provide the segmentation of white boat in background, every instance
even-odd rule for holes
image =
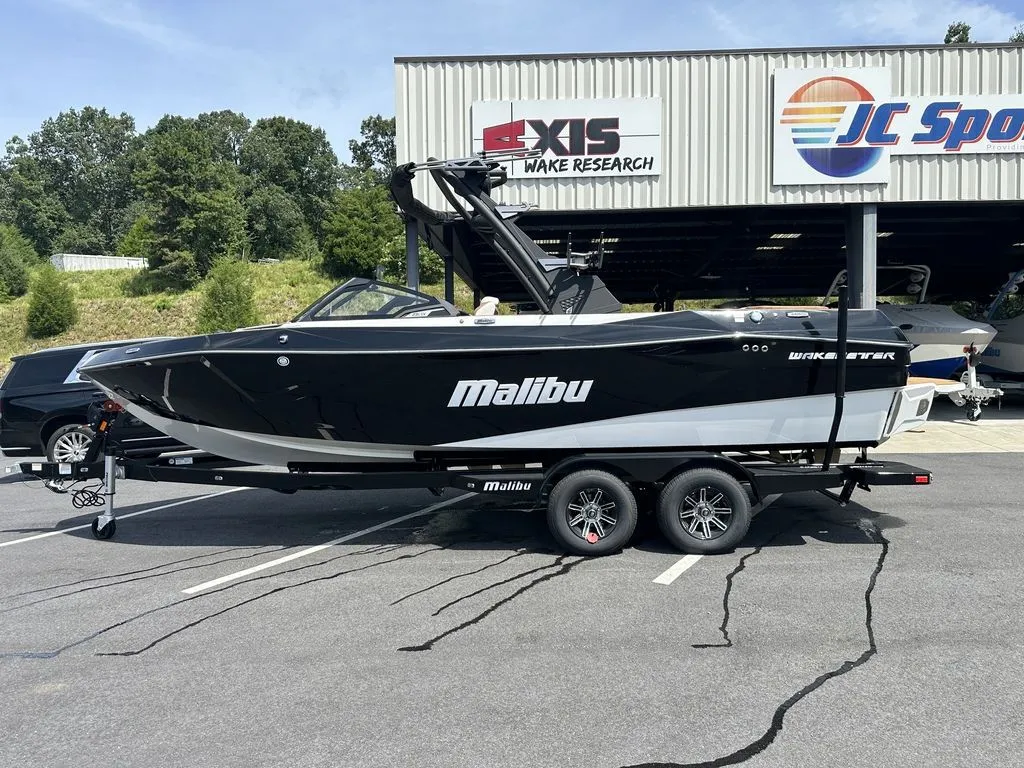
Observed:
[[[1024,269],[1010,275],[1010,276],[989,307],[986,318],[997,331],[995,338],[981,354],[978,371],[997,380],[1024,380],[1024,312],[1009,318],[1005,312],[1006,299],[1018,293],[1020,287],[1024,282]]]
[[[910,304],[879,303],[877,307],[890,321],[899,328],[914,346],[911,352],[911,374],[915,376],[942,379],[953,379],[965,365],[965,350],[973,343],[977,351],[983,354],[996,336],[997,330],[992,324],[971,320],[957,313],[950,306],[926,303],[927,288],[931,273],[930,268],[924,265],[880,266],[877,271],[899,271],[910,274],[887,284],[879,284],[877,294],[883,296],[904,294],[917,297],[916,303]],[[834,280],[825,299],[825,304],[834,296],[838,287],[846,283],[848,273],[843,269]]]

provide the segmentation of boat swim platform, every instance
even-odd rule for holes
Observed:
[[[988,453],[1024,453],[1024,397],[1009,395],[984,407],[979,420],[974,423],[968,420],[963,408],[956,407],[946,395],[937,393],[928,420],[921,428],[898,434],[876,448],[870,450],[869,454]]]
[[[948,379],[909,376],[908,381],[908,385],[923,384],[933,384],[936,389],[936,393],[940,395],[947,395],[951,393],[961,391],[965,389],[966,385],[959,381]]]

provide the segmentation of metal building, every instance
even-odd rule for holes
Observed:
[[[874,265],[925,263],[933,268],[932,293],[960,299],[989,293],[1024,259],[1024,45],[991,45],[425,58],[395,59],[398,163],[501,149],[542,149],[541,157],[509,163],[510,181],[498,192],[503,201],[538,205],[521,223],[555,255],[564,250],[570,234],[574,245],[603,235],[609,255],[603,276],[626,301],[654,301],[699,296],[773,296],[823,293],[838,270],[849,265],[858,303],[874,302]],[[515,287],[484,256],[475,279],[491,292],[515,294]],[[422,179],[416,192],[435,208],[446,205]]]

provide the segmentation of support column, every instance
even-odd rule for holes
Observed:
[[[847,268],[850,304],[850,308],[875,308],[877,299],[877,206],[873,204],[857,204],[849,206],[846,230],[847,236]]]
[[[445,300],[454,305],[455,301],[454,280],[453,259],[449,256],[444,259],[444,284]]]
[[[406,238],[407,286],[415,290],[419,290],[419,258],[417,224],[413,218],[407,216],[406,221]]]
[[[444,245],[446,253],[443,258],[444,262],[444,282],[445,300],[454,305],[455,301],[454,288],[454,239],[452,234],[451,227],[446,227],[444,231]]]

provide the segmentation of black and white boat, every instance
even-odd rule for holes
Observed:
[[[440,251],[470,231],[490,245],[532,297],[536,314],[465,314],[445,301],[398,286],[362,279],[348,281],[287,324],[147,343],[105,352],[91,359],[81,371],[133,415],[186,444],[236,461],[277,466],[409,461],[426,456],[475,456],[635,449],[802,450],[826,446],[834,420],[840,313],[830,309],[794,308],[626,313],[597,275],[602,254],[571,254],[558,265],[514,223],[522,208],[498,205],[489,194],[506,180],[502,167],[491,157],[402,166],[392,178],[392,194],[402,210],[417,221],[422,235]],[[880,311],[849,310],[845,360],[845,402],[834,445],[870,447],[927,419],[934,390],[931,385],[908,385],[911,343]],[[453,206],[451,214],[426,208],[411,193],[415,173],[428,171]]]

